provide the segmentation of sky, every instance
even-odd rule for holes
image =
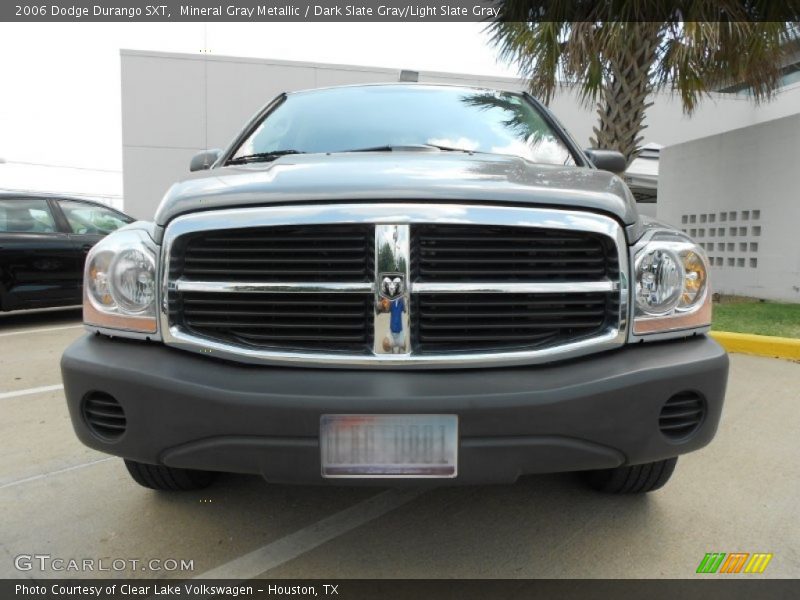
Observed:
[[[209,54],[362,65],[403,69],[440,71],[513,77],[517,71],[499,62],[482,23],[416,23],[109,23],[0,23],[0,80],[3,92],[0,96],[0,189],[29,189],[104,196],[120,207],[122,150],[121,146],[120,49],[130,49]]]

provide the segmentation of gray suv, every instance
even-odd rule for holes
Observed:
[[[615,152],[580,149],[543,105],[524,93],[412,83],[342,87],[281,94],[258,113],[226,150],[205,152],[192,159],[192,176],[170,187],[152,222],[136,222],[105,238],[90,251],[85,269],[84,318],[89,333],[67,348],[62,360],[63,379],[74,430],[87,446],[122,457],[136,482],[160,490],[185,490],[207,486],[217,472],[256,473],[275,483],[462,484],[511,483],[524,474],[579,470],[596,489],[620,493],[655,491],[670,478],[679,455],[704,447],[714,437],[722,409],[729,363],[725,352],[707,334],[712,316],[707,259],[702,249],[678,230],[639,216],[630,191],[615,173],[624,170],[625,160]]]

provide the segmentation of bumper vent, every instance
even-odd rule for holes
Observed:
[[[457,282],[462,281],[507,282],[551,281],[570,282],[598,281],[606,278],[614,280],[618,277],[618,263],[615,250],[609,238],[591,233],[519,227],[446,225],[419,225],[412,228],[412,275],[417,282]]]
[[[659,416],[659,428],[662,434],[667,438],[674,441],[683,441],[692,435],[700,426],[705,416],[706,409],[704,400],[697,392],[685,391],[674,395],[665,403]]]
[[[115,398],[107,393],[94,391],[89,393],[84,397],[82,409],[84,419],[91,431],[98,437],[106,441],[115,441],[122,437],[126,430],[127,422],[123,408]]]

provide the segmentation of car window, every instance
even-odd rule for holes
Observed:
[[[59,200],[59,204],[73,233],[80,234],[97,234],[104,235],[112,232],[131,221],[122,215],[107,208],[80,202],[67,200]]]
[[[0,232],[15,233],[49,233],[56,232],[57,228],[53,216],[45,199],[12,199],[10,200],[0,200]]]
[[[516,155],[534,162],[561,165],[575,165],[575,159],[562,138],[548,123],[543,115],[520,94],[497,91],[425,86],[364,86],[311,91],[291,94],[267,116],[237,150],[232,159],[248,155],[286,150],[313,153],[337,152],[383,146],[434,145],[480,152]]]

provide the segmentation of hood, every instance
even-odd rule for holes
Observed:
[[[449,201],[503,203],[583,209],[609,214],[627,225],[635,222],[638,217],[632,195],[620,178],[608,172],[587,168],[535,164],[514,156],[430,151],[392,151],[388,152],[290,155],[271,162],[216,168],[195,173],[188,179],[172,185],[156,212],[156,223],[162,227],[177,215],[204,210],[262,205],[327,201],[368,202],[407,200],[435,202]]]

